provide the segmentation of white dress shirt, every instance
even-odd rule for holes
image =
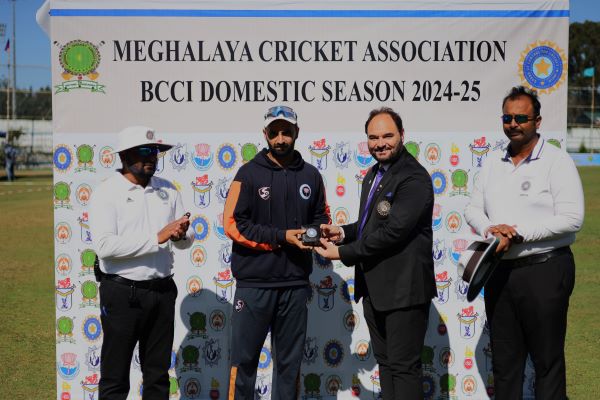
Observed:
[[[117,274],[125,278],[138,281],[170,276],[173,263],[172,245],[178,248],[187,248],[192,245],[194,234],[191,226],[186,235],[186,239],[174,242],[169,240],[162,244],[158,244],[158,232],[169,223],[183,216],[186,211],[183,206],[180,194],[170,182],[153,176],[145,188],[129,181],[118,171],[96,188],[90,206],[91,230],[96,252],[100,260],[100,268],[104,273]]]
[[[491,155],[487,158],[475,183],[470,202],[465,211],[466,220],[480,235],[486,237],[489,226],[501,224],[514,225],[516,230],[524,239],[523,244],[513,244],[502,259],[513,259],[549,251],[572,244],[575,239],[575,233],[581,229],[584,216],[584,198],[581,182],[575,164],[566,152],[540,138],[530,156],[515,166],[507,150],[502,156]]]

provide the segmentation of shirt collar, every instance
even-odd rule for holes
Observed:
[[[526,158],[523,162],[528,162],[537,160],[541,158],[542,151],[545,143],[545,139],[541,138],[539,134],[537,134],[539,138],[534,148],[530,154]],[[504,156],[501,160],[508,163],[511,159],[510,152],[510,143],[506,146]]]

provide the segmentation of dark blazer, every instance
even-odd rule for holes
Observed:
[[[358,239],[358,229],[364,213],[363,209],[377,171],[379,164],[371,168],[363,180],[358,222],[343,226],[345,238],[339,249],[341,261],[346,265],[355,267],[355,301],[368,294],[374,307],[377,311],[386,311],[425,303],[436,296],[436,291],[432,253],[432,214],[434,199],[430,175],[409,152],[402,148],[398,157],[385,173],[378,186],[371,202],[362,235]]]

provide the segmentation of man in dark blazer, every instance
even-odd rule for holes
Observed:
[[[408,152],[403,145],[404,132],[400,116],[389,107],[371,111],[365,125],[369,150],[378,163],[370,169],[363,181],[358,222],[343,226],[321,225],[323,247],[314,248],[316,252],[329,259],[340,259],[346,266],[355,266],[355,300],[363,299],[363,309],[368,326],[375,356],[378,362],[383,399],[423,399],[421,353],[427,326],[431,299],[436,296],[432,250],[432,210],[434,201],[432,186],[429,174]]]

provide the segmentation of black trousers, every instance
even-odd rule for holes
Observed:
[[[131,298],[133,292],[130,286],[104,279],[100,285],[101,321],[104,335],[101,353],[101,377],[99,387],[99,397],[103,400],[126,400],[130,388],[129,379],[131,362],[135,345],[139,340],[139,352],[143,377],[143,399],[169,399],[169,379],[168,370],[170,366],[174,332],[174,310],[177,288],[172,279],[159,289],[146,289],[136,288],[134,302]]]
[[[420,305],[388,311],[378,311],[374,309],[369,297],[364,297],[363,302],[363,311],[368,327],[375,357],[379,365],[380,381],[383,399],[388,400],[404,399],[403,400],[423,399],[422,367],[421,358],[431,302]]]
[[[270,288],[237,288],[233,304],[232,320],[231,365],[229,399],[242,400],[254,400],[258,363],[262,347],[270,327],[273,346],[274,372],[271,400],[292,400],[297,398],[299,378],[307,326],[307,301],[310,289],[304,285],[300,287]]]
[[[496,400],[522,399],[523,379],[527,355],[530,354],[535,370],[535,399],[566,399],[566,379],[564,349],[569,299],[574,286],[575,267],[572,253],[568,252],[550,259],[543,263],[513,267],[510,261],[503,261],[496,269],[485,287],[485,303],[488,322],[490,326],[495,395]]]

